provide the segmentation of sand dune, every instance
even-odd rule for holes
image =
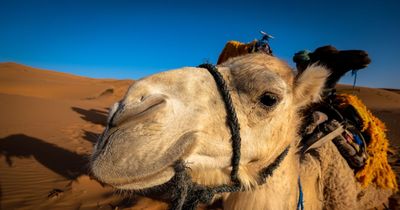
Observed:
[[[141,198],[127,199],[115,193],[112,188],[105,186],[90,178],[87,166],[92,147],[105,124],[109,107],[123,96],[127,88],[133,81],[125,80],[95,79],[83,77],[52,71],[38,69],[14,63],[0,63],[0,141],[0,209],[111,209],[128,207],[133,205],[132,209],[162,209],[166,207],[165,203],[157,202],[148,198]],[[399,148],[400,132],[398,128],[400,117],[400,95],[398,90],[388,90],[357,87],[355,93],[380,117],[387,123],[390,138],[394,147]],[[348,86],[340,86],[340,90],[347,92],[354,91]],[[399,170],[399,161],[395,167]],[[151,203],[151,208],[144,208]],[[392,203],[398,202],[392,199]]]
[[[51,71],[41,70],[13,63],[2,63],[0,67],[0,108],[2,117],[0,121],[0,187],[1,191],[0,209],[51,209],[58,209],[95,208],[102,207],[110,209],[112,205],[117,205],[123,198],[116,196],[111,188],[101,186],[99,183],[89,178],[87,166],[89,154],[98,134],[102,131],[107,116],[108,108],[113,103],[121,98],[131,81],[99,80]]]
[[[129,85],[130,81],[119,80],[121,81],[103,79],[103,80],[81,77],[69,74],[54,71],[42,70],[14,63],[2,63],[0,66],[1,77],[0,75],[0,93],[15,95],[30,96],[40,98],[68,100],[75,99],[92,99],[101,96],[109,95],[106,93],[116,93],[116,95],[122,95],[127,85]]]

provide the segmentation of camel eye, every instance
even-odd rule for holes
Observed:
[[[279,101],[279,99],[277,95],[269,92],[267,92],[263,94],[259,99],[259,100],[262,104],[268,108],[270,108],[277,104]]]

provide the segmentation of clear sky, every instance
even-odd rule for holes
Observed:
[[[400,0],[388,1],[382,0],[344,1],[340,0],[330,1],[254,1],[248,0],[244,1],[191,1],[187,0],[177,1],[107,1],[95,0],[91,1],[57,0],[42,1],[38,0],[0,0],[0,62],[12,61],[40,68],[49,69],[98,78],[124,78],[135,79],[164,70],[186,66],[196,66],[205,61],[215,62],[226,41],[233,40],[247,42],[260,37],[258,30],[263,30],[277,37],[270,42],[275,55],[287,61],[293,66],[291,59],[294,53],[303,49],[313,50],[320,46],[330,44],[340,49],[363,49],[369,52],[372,62],[368,68],[360,72],[357,84],[365,86],[400,88],[400,73],[398,65],[400,58]],[[341,82],[352,83],[352,77],[348,74]]]

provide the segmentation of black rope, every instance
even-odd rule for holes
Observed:
[[[238,172],[241,153],[240,154],[241,141],[240,132],[240,128],[238,120],[234,106],[227,86],[223,77],[219,72],[215,66],[211,64],[202,64],[198,66],[201,68],[206,68],[210,72],[217,84],[217,86],[224,101],[227,112],[227,119],[230,129],[232,135],[231,139],[232,143],[232,155],[231,162],[232,168],[230,176],[232,181],[234,185],[240,185],[240,182],[238,178]]]
[[[234,185],[229,185],[225,184],[214,187],[209,187],[197,184],[193,182],[190,176],[187,172],[184,163],[180,160],[174,165],[175,175],[173,178],[174,187],[172,190],[172,198],[170,206],[170,210],[195,210],[200,202],[206,204],[210,203],[215,194],[231,192],[245,191],[240,184]],[[259,177],[258,184],[261,185],[265,183],[267,178],[272,175],[274,171],[278,168],[280,164],[288,154],[289,148],[288,146],[268,167],[262,169],[259,173]]]
[[[175,186],[170,207],[171,210],[179,210],[183,209],[184,202],[187,200],[188,193],[190,185],[191,184],[187,184],[190,183],[189,176],[186,171],[185,168],[184,164],[180,161],[178,161],[174,166],[175,175],[174,178]]]
[[[262,169],[259,173],[259,179],[258,184],[261,185],[265,183],[267,178],[273,174],[274,170],[278,168],[280,164],[284,159],[287,155],[290,147],[289,146],[275,159],[276,160],[267,167]]]
[[[225,192],[235,192],[240,190],[240,187],[237,186],[223,185],[215,187],[208,187],[197,184],[193,182],[190,176],[185,169],[186,168],[183,162],[180,160],[174,165],[175,175],[173,178],[173,183],[174,188],[172,188],[172,198],[170,206],[170,210],[192,210],[196,209],[199,203],[210,203],[215,194]]]

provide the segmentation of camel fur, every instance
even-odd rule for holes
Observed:
[[[298,180],[300,176],[304,191],[304,204],[306,209],[341,209],[349,207],[357,210],[376,206],[386,199],[391,193],[381,189],[372,187],[365,189],[360,188],[351,170],[333,145],[328,143],[303,156],[298,153],[300,138],[298,131],[302,121],[301,110],[310,104],[318,101],[329,72],[321,66],[310,65],[297,79],[288,65],[277,58],[260,53],[255,53],[233,58],[218,66],[219,71],[227,82],[241,127],[241,156],[239,170],[239,179],[245,191],[218,195],[224,199],[224,209],[296,209],[299,195]],[[139,80],[131,86],[123,99],[115,105],[110,115],[108,125],[96,145],[92,156],[91,167],[93,173],[100,181],[110,184],[119,189],[140,190],[168,182],[174,175],[173,164],[178,160],[184,161],[194,182],[208,186],[230,184],[231,157],[232,151],[230,140],[231,134],[226,122],[226,112],[223,101],[213,78],[206,69],[194,68],[184,68],[161,73]],[[290,144],[290,151],[281,164],[262,186],[257,186],[258,172],[267,166]],[[270,103],[265,104],[259,99],[266,95],[272,96]]]

